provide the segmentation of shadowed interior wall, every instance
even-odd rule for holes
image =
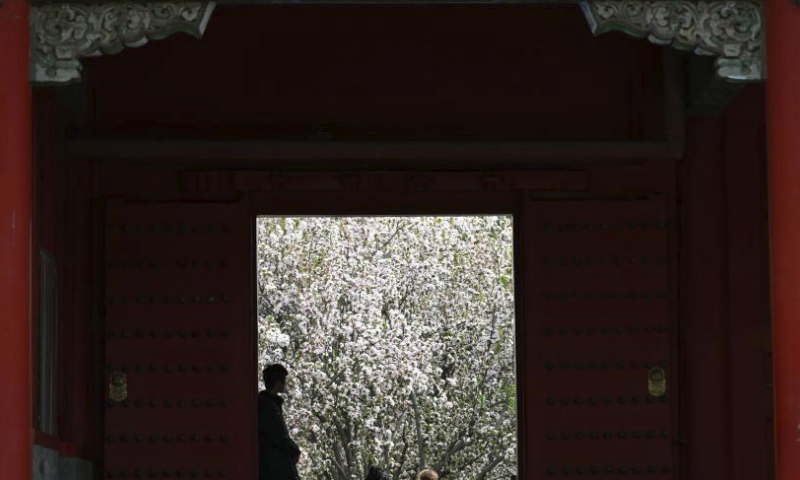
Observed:
[[[190,158],[169,165],[147,160],[121,163],[111,158],[63,158],[58,147],[62,133],[73,139],[172,138],[514,138],[574,140],[660,139],[665,135],[661,50],[643,41],[613,34],[593,39],[579,11],[571,7],[291,7],[218,8],[202,41],[179,35],[119,55],[85,60],[86,115],[81,119],[66,111],[70,125],[65,129],[59,120],[56,94],[41,91],[37,108],[37,229],[41,245],[54,250],[60,271],[62,346],[59,436],[50,440],[97,462],[101,459],[102,331],[96,311],[98,248],[95,210],[105,198],[157,191],[166,195],[181,196],[177,171],[199,167]],[[723,117],[688,120],[686,154],[681,161],[641,159],[584,167],[596,191],[606,195],[659,193],[669,196],[678,209],[679,305],[682,435],[676,436],[684,480],[772,479],[770,359],[762,88],[749,87]],[[246,166],[263,168],[257,160]]]
[[[681,256],[681,340],[684,393],[682,398],[683,424],[684,478],[712,478],[729,479],[773,478],[771,346],[768,283],[768,265],[763,88],[749,88],[721,118],[694,118],[688,123],[686,159],[680,164]]]
[[[445,6],[218,7],[201,41],[182,34],[110,57],[85,60],[85,76],[93,103],[87,133],[106,136],[146,136],[293,138],[316,137],[448,137],[465,138],[518,137],[538,139],[657,139],[663,137],[664,117],[661,49],[619,34],[593,38],[579,8],[528,6]]]

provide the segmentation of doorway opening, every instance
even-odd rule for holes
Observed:
[[[370,466],[378,466],[395,480],[414,478],[423,467],[437,470],[442,480],[496,480],[517,478],[518,407],[514,281],[513,222],[511,215],[473,216],[395,216],[257,217],[256,222],[257,257],[258,373],[268,364],[281,363],[289,370],[284,413],[289,432],[303,452],[298,466],[302,478],[334,480],[362,480]],[[259,391],[265,388],[259,374]]]

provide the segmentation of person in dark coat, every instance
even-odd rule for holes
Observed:
[[[266,367],[262,373],[266,389],[258,394],[258,426],[259,448],[259,480],[299,480],[299,474],[296,466],[299,461],[301,451],[297,445],[290,437],[284,419],[282,406],[284,399],[277,394],[285,392],[288,372],[282,365],[274,364]]]
[[[367,475],[364,480],[391,480],[391,476],[378,467],[370,464]]]

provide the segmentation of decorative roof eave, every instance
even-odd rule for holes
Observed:
[[[593,33],[597,35],[611,31],[620,31],[636,37],[647,37],[653,44],[670,45],[681,50],[693,50],[696,54],[717,56],[716,65],[718,75],[725,80],[733,82],[759,81],[765,79],[764,23],[762,5],[754,1],[738,0],[699,2],[680,0],[647,1],[637,0],[597,0],[581,2],[581,6]]]
[[[159,40],[180,31],[198,37],[202,36],[216,3],[207,1],[196,2],[166,1],[149,3],[126,1],[93,4],[65,3],[31,6],[31,81],[39,83],[68,83],[80,80],[80,58],[118,53],[127,47],[138,47],[152,40]],[[716,65],[718,75],[725,80],[735,82],[756,81],[765,79],[764,56],[764,28],[762,6],[754,0],[699,1],[671,0],[646,1],[640,0],[588,0],[580,3],[594,35],[616,30],[638,37],[646,37],[654,43],[693,51],[697,54],[717,56]]]
[[[30,15],[31,29],[31,81],[39,83],[51,83],[60,84],[79,81],[81,68],[80,58],[118,53],[127,47],[139,47],[151,40],[160,40],[180,31],[199,38],[203,33],[214,8],[215,2],[154,2],[150,3],[121,1],[101,4],[87,4],[73,3],[32,6]]]

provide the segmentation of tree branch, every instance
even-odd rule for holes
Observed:
[[[401,452],[399,461],[396,466],[393,477],[395,479],[399,479],[406,461],[408,448],[408,443],[406,438],[407,432],[407,424],[404,424],[403,427],[402,440],[403,438],[403,448]]]
[[[496,457],[492,458],[481,470],[479,474],[476,478],[476,480],[485,480],[491,471],[499,464],[504,460],[503,455]]]
[[[347,473],[351,475],[354,469],[352,449],[350,445],[351,441],[349,430],[345,428],[337,418],[334,418],[333,421],[338,434],[341,440],[341,446],[344,450],[345,458],[347,465]]]
[[[421,416],[416,394],[414,389],[412,389],[411,393],[412,407],[413,405],[415,423],[417,439],[419,470],[424,469],[427,465],[425,454],[425,445],[421,427]]]
[[[333,451],[334,455],[331,459],[340,477],[344,480],[349,479],[349,478],[342,465],[341,449],[335,439],[333,442]]]

